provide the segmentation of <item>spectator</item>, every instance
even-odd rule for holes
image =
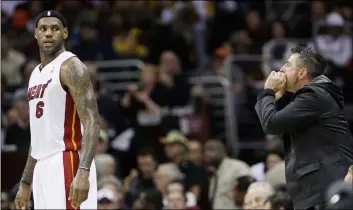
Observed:
[[[215,140],[210,140],[205,144],[204,149],[205,163],[208,170],[212,175],[210,183],[209,196],[213,209],[232,209],[237,208],[232,200],[233,188],[234,185],[228,183],[236,183],[237,178],[242,176],[249,175],[250,171],[248,165],[242,161],[234,159],[228,158],[226,155],[226,150],[222,142]]]
[[[259,54],[261,51],[262,46],[268,39],[268,35],[267,31],[266,24],[261,24],[261,18],[259,12],[255,10],[251,10],[253,11],[248,12],[246,21],[247,25],[246,29],[249,35],[249,36],[253,42],[253,47],[254,53]]]
[[[15,92],[14,96],[15,98],[20,97],[26,97],[27,95],[29,80],[31,75],[33,71],[33,70],[41,63],[36,60],[29,60],[25,63],[24,68],[22,74],[23,72],[23,80],[21,86]]]
[[[253,177],[249,176],[241,176],[237,178],[235,186],[233,189],[233,200],[236,206],[238,207],[242,207],[244,202],[245,195],[250,185],[255,182],[255,179]]]
[[[171,163],[166,163],[164,164],[160,164],[154,176],[154,182],[157,189],[162,193],[163,197],[163,199],[167,198],[168,194],[168,185],[174,181],[172,180],[175,180],[183,178],[181,172],[175,164]]]
[[[186,204],[186,199],[184,194],[182,193],[184,192],[174,191],[176,192],[169,193],[167,197],[168,204],[166,209],[171,210],[171,209],[175,209],[182,210],[187,209]]]
[[[197,201],[195,195],[191,192],[189,192],[185,191],[184,186],[185,185],[181,182],[183,181],[174,181],[168,185],[168,196],[170,193],[179,192],[185,194],[186,202],[186,206],[189,207],[193,207],[197,206]],[[165,206],[169,206],[167,204],[168,202],[169,201],[165,200],[163,202]]]
[[[171,130],[165,138],[161,139],[165,146],[165,152],[167,156],[173,163],[177,165],[185,178],[185,190],[192,192],[198,200],[201,199],[201,195],[205,192],[207,181],[206,179],[207,175],[203,168],[199,167],[192,163],[187,160],[187,155],[189,150],[189,146],[188,139],[179,132],[175,130]]]
[[[105,43],[99,40],[98,35],[97,25],[95,22],[89,21],[83,21],[80,26],[81,28],[81,38],[80,42],[71,49],[72,53],[76,54],[81,60],[86,61],[112,60],[117,58],[116,54],[113,49],[111,45],[107,43]]]
[[[9,196],[10,195],[6,192],[1,192],[1,209],[10,209],[11,203]]]
[[[107,152],[109,145],[109,141],[107,132],[105,130],[101,130],[99,136],[97,144],[96,152],[96,156],[101,154],[105,154]]]
[[[263,73],[265,78],[267,78],[271,72],[272,71],[279,71],[279,70],[283,65],[284,61],[288,58],[291,52],[291,50],[294,46],[294,44],[284,38],[286,38],[286,31],[284,23],[280,21],[274,21],[272,24],[272,39],[264,45],[262,49],[263,69]]]
[[[195,140],[191,140],[190,142],[189,140],[189,147],[188,160],[194,164],[198,166],[202,166],[203,164],[203,152],[202,143],[199,141]]]
[[[341,15],[337,13],[332,13],[327,16],[326,23],[328,27],[328,34],[318,35],[314,37],[313,43],[311,43],[314,47],[319,52],[324,56],[326,60],[329,65],[328,66],[327,73],[334,77],[340,76],[345,73],[345,69],[351,60],[352,58],[352,38],[347,35],[343,34],[343,28],[345,21]]]
[[[16,111],[18,115],[18,118],[16,123],[8,127],[8,128],[5,135],[5,144],[10,145],[15,145],[17,148],[17,150],[24,151],[28,151],[30,144],[30,139],[29,114],[29,106],[27,98],[16,98],[18,99],[14,99],[14,106]]]
[[[7,82],[7,85],[11,88],[16,88],[21,85],[22,81],[22,76],[20,70],[21,66],[25,63],[25,56],[20,52],[16,50],[12,47],[12,42],[13,44],[14,40],[12,40],[8,37],[9,35],[2,34],[1,39],[1,60],[2,76],[4,76]]]
[[[99,80],[97,72],[98,71],[97,66],[94,62],[89,61],[85,61],[84,63],[91,75],[91,80],[94,87],[95,92],[97,100],[98,109],[100,114],[107,123],[107,130],[109,138],[110,139],[114,138],[118,134],[124,129],[126,128],[126,121],[123,116],[120,109],[119,110],[119,105],[117,101],[113,100],[110,94],[103,85],[101,80]]]
[[[266,172],[282,161],[283,161],[283,153],[279,148],[275,148],[275,149],[268,151],[265,160],[265,162],[261,162],[256,164],[251,167],[251,173],[254,178],[258,181],[264,181]]]
[[[158,163],[155,156],[153,148],[142,148],[137,155],[137,161],[138,169],[131,170],[130,174],[124,181],[124,187],[127,194],[127,204],[131,204],[140,197],[141,193],[146,191],[150,189],[154,189],[155,187],[153,180],[154,175],[156,171]]]
[[[181,70],[180,61],[176,54],[170,51],[166,51],[161,54],[160,61],[160,67],[159,65],[160,71],[159,78],[162,84],[169,87],[171,93],[169,93],[169,104],[168,102],[169,107],[181,107],[186,105],[189,101],[191,87],[187,80],[186,76]]]
[[[157,81],[158,72],[154,66],[150,65],[146,65],[141,70],[139,85],[130,85],[121,102],[122,112],[127,119],[129,119],[130,126],[134,129],[134,134],[129,153],[129,159],[136,161],[136,152],[141,148],[150,147],[154,148],[159,162],[166,159],[163,150],[163,145],[157,140],[164,134],[162,122],[161,111],[168,103],[168,91],[166,87]],[[127,160],[126,165],[124,168],[128,170],[127,173],[135,166],[135,162]]]
[[[117,178],[113,176],[108,175],[99,179],[98,186],[97,199],[98,197],[98,209],[125,209],[124,200],[124,195],[123,188],[121,183]]]
[[[268,198],[274,194],[274,190],[269,183],[265,182],[255,182],[250,185],[244,199],[244,202],[243,209],[253,209],[251,210],[258,209],[265,209],[265,202]]]
[[[163,195],[158,190],[154,189],[151,189],[141,194],[141,202],[139,210],[140,209],[149,209],[162,210],[163,208]]]
[[[114,175],[113,176],[117,174],[117,169],[116,171],[117,166],[116,159],[115,161],[114,157],[108,154],[100,154],[95,156],[95,159],[97,171],[97,177],[99,178],[110,175]]]
[[[286,183],[285,174],[285,164],[283,160],[282,160],[273,167],[269,169],[266,173],[265,177],[265,181],[266,181],[271,184],[271,186],[275,187],[278,186],[282,185]]]
[[[276,192],[276,193],[268,198],[265,202],[265,209],[270,209],[287,210],[294,210],[292,202],[289,194],[285,192]]]

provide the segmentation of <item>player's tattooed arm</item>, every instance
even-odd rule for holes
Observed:
[[[32,157],[31,154],[31,147],[30,147],[27,160],[24,171],[23,172],[20,183],[25,184],[29,186],[32,184],[34,168],[37,162],[37,160]]]
[[[77,57],[74,57],[64,62],[61,68],[60,77],[62,84],[67,87],[76,105],[79,118],[84,127],[84,131],[82,135],[83,140],[82,153],[80,157],[80,167],[90,169],[90,167],[96,151],[96,145],[100,130],[99,115],[98,111],[96,98],[94,90],[91,81],[90,74],[86,67]]]

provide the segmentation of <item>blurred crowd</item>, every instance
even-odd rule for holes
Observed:
[[[50,9],[60,12],[66,19],[69,31],[66,49],[77,55],[86,65],[91,74],[96,94],[102,125],[95,158],[98,176],[98,209],[292,209],[291,200],[285,189],[283,152],[280,138],[276,136],[266,136],[266,146],[251,160],[231,156],[224,139],[217,139],[217,134],[202,135],[191,132],[184,132],[182,120],[176,116],[160,117],[166,108],[185,107],[192,104],[198,108],[209,101],[207,93],[202,86],[188,83],[190,76],[212,75],[229,78],[235,98],[234,106],[237,119],[241,140],[243,134],[252,135],[254,126],[259,124],[253,109],[257,94],[263,87],[263,83],[271,71],[280,69],[286,60],[292,47],[296,45],[308,45],[322,53],[329,65],[326,74],[343,88],[347,105],[353,102],[353,85],[352,35],[353,9],[347,1],[236,1],[107,1],[3,1],[1,13],[1,143],[3,153],[27,153],[30,143],[29,117],[27,95],[27,84],[32,71],[40,62],[38,48],[33,34],[36,16],[42,11]],[[113,98],[110,89],[99,76],[100,70],[95,61],[119,60],[132,58],[142,60],[145,64],[140,68],[140,82],[129,84],[120,98]],[[13,208],[12,202],[18,185],[6,189],[2,188],[1,204],[4,209]],[[2,170],[2,177],[8,171]],[[12,160],[2,158],[2,162]]]

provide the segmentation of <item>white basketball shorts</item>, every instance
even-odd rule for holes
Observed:
[[[64,151],[42,160],[37,161],[34,171],[33,178],[33,189],[34,209],[73,209],[71,205],[71,201],[68,200],[70,190],[70,186],[77,171],[79,163],[79,156],[78,152],[70,151]],[[88,199],[81,204],[80,209],[97,209],[97,182],[96,167],[93,160],[90,170],[89,183],[90,181],[90,187]]]

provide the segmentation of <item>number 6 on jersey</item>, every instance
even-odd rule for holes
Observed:
[[[36,116],[37,118],[41,118],[41,117],[43,114],[44,102],[43,101],[39,101],[36,106]]]

